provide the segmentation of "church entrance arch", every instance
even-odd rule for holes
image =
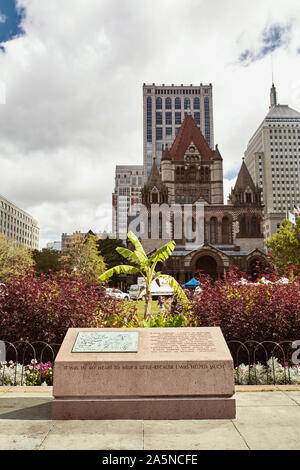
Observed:
[[[195,270],[197,271],[201,271],[201,273],[208,274],[211,278],[216,279],[218,278],[218,269],[217,262],[212,256],[208,255],[201,255],[197,260],[195,266]]]

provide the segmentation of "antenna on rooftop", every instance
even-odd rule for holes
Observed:
[[[272,86],[270,92],[270,108],[277,105],[277,92],[274,83],[274,77],[273,60],[273,56],[271,52],[271,64],[272,82]]]

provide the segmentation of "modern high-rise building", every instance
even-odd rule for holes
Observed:
[[[162,152],[162,148],[166,143],[170,147],[176,136],[186,115],[191,114],[197,126],[201,131],[209,146],[214,149],[213,105],[212,98],[212,85],[173,85],[157,85],[154,83],[150,85],[143,83],[143,160],[145,176],[148,176],[152,167],[153,159],[156,158],[157,167],[160,167]]]
[[[28,248],[33,249],[39,249],[39,229],[37,221],[30,215],[2,196],[0,194],[0,231],[9,239],[14,241],[18,245],[23,245]]]
[[[249,141],[245,154],[245,161],[254,183],[259,185],[262,191],[262,201],[264,205],[264,221],[263,226],[265,239],[269,238],[278,231],[284,219],[288,217],[288,212],[293,212],[294,205],[300,206],[300,113],[286,105],[278,104],[277,93],[273,83],[270,93],[270,106],[267,115]]]
[[[144,182],[144,167],[141,165],[116,165],[115,182],[115,187],[114,192],[112,195],[112,231],[115,237],[126,240],[128,225],[128,215],[132,206],[141,202],[141,192]]]

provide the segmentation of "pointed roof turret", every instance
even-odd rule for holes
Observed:
[[[159,202],[162,203],[167,202],[168,189],[162,181],[161,176],[156,163],[156,159],[154,156],[152,167],[150,173],[146,182],[142,190],[142,200],[143,204],[147,204],[151,203],[151,193],[154,188],[156,188],[155,191],[159,191],[160,195]]]
[[[235,184],[234,191],[237,190],[244,190],[248,187],[254,191],[256,190],[253,180],[245,163],[244,158],[243,157],[243,161],[240,170],[238,174],[237,180]]]
[[[216,143],[216,147],[213,153],[213,159],[216,160],[223,160],[218,148],[218,146]]]
[[[256,185],[255,185],[246,165],[243,157],[243,161],[235,184],[234,189],[231,190],[231,194],[229,195],[229,199],[233,205],[239,205],[251,204],[262,208],[261,199],[261,189]]]
[[[159,172],[156,162],[156,157],[154,157],[152,167],[146,183],[147,186],[152,187],[155,185],[159,184],[161,181],[160,173]]]
[[[164,150],[163,148],[163,152],[161,161],[170,160],[172,160],[172,157],[170,153],[168,148],[168,144],[167,143]]]

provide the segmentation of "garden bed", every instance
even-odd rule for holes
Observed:
[[[266,385],[300,385],[300,365],[291,365],[287,363],[281,363],[277,358],[271,357],[265,366],[259,363],[250,365],[241,364],[234,368],[235,385],[257,385],[261,386]],[[40,363],[34,358],[29,364],[25,365],[19,364],[12,361],[7,362],[5,361],[0,363],[0,386],[49,386],[53,385],[53,364],[50,362],[44,363]]]

